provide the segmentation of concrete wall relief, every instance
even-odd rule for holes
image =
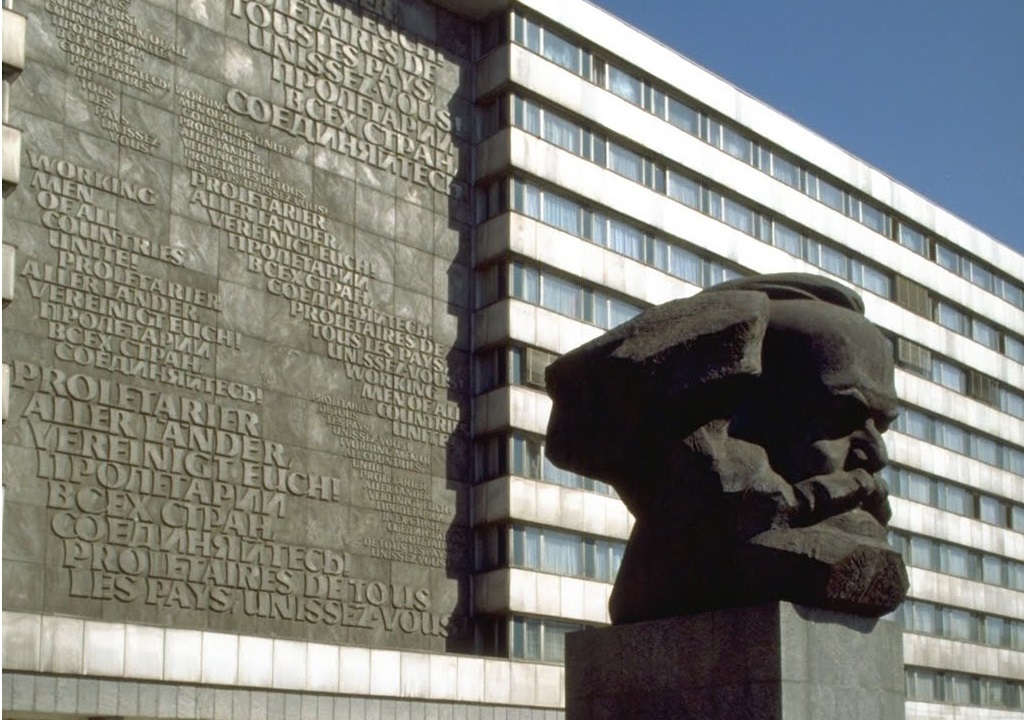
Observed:
[[[464,164],[469,127],[468,82],[471,26],[426,2],[291,0],[194,3],[176,13],[142,0],[101,3],[25,0],[23,12],[31,16],[27,92],[11,99],[11,120],[24,129],[22,185],[5,200],[5,241],[17,245],[17,295],[4,316],[4,360],[12,370],[11,415],[4,432],[6,609],[372,645],[441,650],[457,642],[467,600],[469,194]]]

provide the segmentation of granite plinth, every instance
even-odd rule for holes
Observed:
[[[893,622],[875,620],[784,603],[772,603],[573,633],[567,638],[566,686],[567,720],[695,719],[713,720],[904,720],[904,678],[901,629]]]

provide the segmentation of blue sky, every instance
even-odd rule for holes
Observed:
[[[827,138],[1019,252],[1024,252],[1024,0],[591,0],[598,5]]]

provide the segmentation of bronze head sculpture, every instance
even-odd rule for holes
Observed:
[[[563,357],[548,369],[547,385],[554,404],[548,430],[547,455],[554,463],[611,483],[636,519],[609,606],[614,625],[778,599],[866,616],[879,616],[895,609],[905,596],[908,582],[902,559],[885,541],[890,511],[884,482],[875,475],[888,461],[882,435],[896,414],[891,345],[865,317],[861,298],[838,283],[814,275],[782,274],[735,280],[650,310]]]

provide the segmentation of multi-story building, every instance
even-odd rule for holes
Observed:
[[[872,320],[892,339],[902,415],[888,435],[893,541],[908,561],[911,596],[893,620],[904,623],[908,718],[987,718],[1024,709],[1024,257],[754,98],[583,0],[462,1],[348,0],[194,2],[175,10],[147,0],[99,6],[23,0],[13,9],[29,18],[21,79],[5,88],[4,360],[11,382],[4,454],[4,712],[148,717],[558,717],[565,633],[607,622],[607,600],[632,521],[609,486],[558,469],[546,461],[544,369],[554,358],[651,306],[742,275],[787,271],[823,273],[859,290]]]

